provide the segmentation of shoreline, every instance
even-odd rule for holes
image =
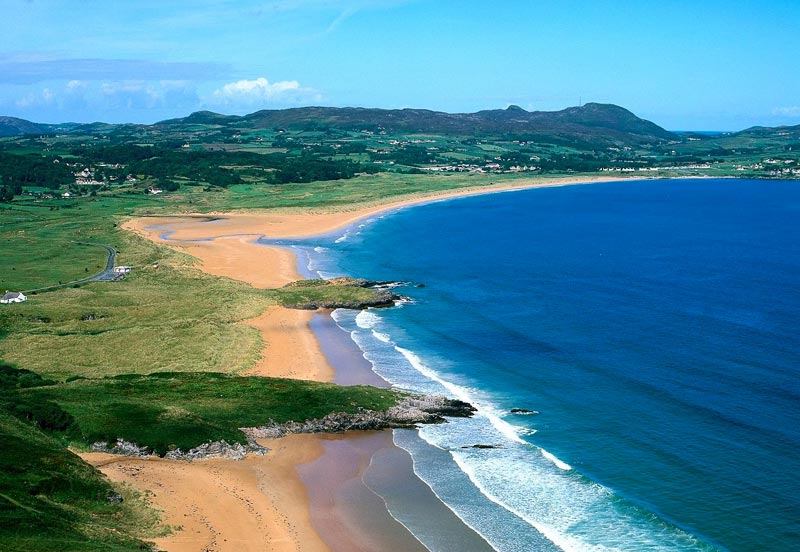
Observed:
[[[452,513],[414,473],[410,455],[395,445],[389,432],[378,432],[384,437],[296,435],[265,443],[271,450],[265,457],[250,457],[243,461],[217,460],[190,463],[155,459],[110,458],[96,453],[81,455],[115,481],[123,481],[150,495],[152,503],[164,512],[165,523],[183,528],[155,542],[167,550],[257,550],[269,543],[273,550],[341,550],[412,549],[412,533],[393,518],[382,500],[384,514],[376,515],[376,495],[363,479],[374,458],[394,458],[395,470],[382,476],[406,483],[404,487],[424,486],[430,493],[424,506],[442,519]],[[254,287],[268,289],[302,279],[296,254],[288,248],[256,243],[257,239],[298,239],[329,234],[379,214],[417,205],[464,197],[539,188],[621,180],[613,177],[519,181],[511,184],[439,192],[350,209],[313,212],[257,212],[134,218],[121,227],[199,259],[201,271],[246,282]],[[327,313],[293,310],[275,306],[245,323],[260,331],[264,344],[261,357],[246,374],[298,378],[349,384],[382,382],[358,349]],[[451,523],[451,531],[472,543],[487,543],[462,521]],[[349,529],[345,532],[333,529],[344,522]],[[368,527],[382,527],[383,531],[370,531]],[[339,476],[327,477],[333,468]],[[345,374],[344,366],[356,366]]]
[[[640,181],[657,180],[651,177],[605,177],[593,176],[584,178],[520,179],[513,182],[411,195],[380,202],[313,210],[303,209],[257,210],[184,214],[167,216],[143,216],[126,221],[121,227],[153,241],[179,248],[198,257],[205,263],[204,255],[208,257],[208,267],[203,266],[203,270],[213,274],[226,276],[231,267],[218,257],[223,248],[208,247],[221,239],[282,251],[295,261],[291,269],[283,269],[287,266],[284,260],[279,264],[282,277],[286,278],[291,270],[300,279],[294,253],[287,248],[252,243],[263,237],[273,240],[290,239],[302,239],[325,235],[350,226],[372,216],[404,208],[436,202],[487,194],[516,192],[540,188],[624,181]],[[231,277],[250,283],[256,287],[280,287],[267,285],[268,277],[259,277],[245,272]],[[158,234],[147,229],[157,225]],[[163,236],[165,232],[170,234],[166,240]],[[275,281],[283,280],[279,276]]]

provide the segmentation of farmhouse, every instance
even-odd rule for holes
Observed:
[[[131,266],[121,265],[119,266],[115,266],[113,270],[115,274],[125,274],[130,273],[131,269]]]
[[[7,291],[0,299],[0,303],[5,304],[16,303],[20,303],[27,300],[27,297],[21,292],[13,292]]]

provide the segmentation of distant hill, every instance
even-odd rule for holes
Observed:
[[[785,137],[789,136],[795,139],[800,139],[800,125],[796,125],[792,126],[766,127],[760,126],[750,127],[750,128],[737,132],[729,133],[729,136],[756,136],[765,137],[780,136]]]
[[[530,112],[518,106],[472,113],[450,113],[421,109],[400,109],[309,107],[274,110],[263,110],[243,116],[226,115],[207,111],[195,112],[186,117],[171,119],[156,123],[151,127],[180,131],[180,127],[201,125],[238,129],[329,130],[383,132],[397,134],[432,134],[481,139],[495,138],[514,139],[591,149],[612,146],[631,146],[681,140],[682,138],[649,121],[640,118],[624,108],[610,104],[589,103],[585,105],[553,112],[539,111]],[[120,126],[102,123],[80,124],[45,125],[11,117],[0,117],[0,136],[52,133],[86,133],[109,132]]]
[[[221,124],[230,123],[242,119],[238,116],[221,114],[210,111],[199,111],[193,113],[186,117],[166,120],[156,123],[156,125],[195,124]]]
[[[17,136],[29,134],[44,134],[50,132],[49,125],[44,125],[31,122],[26,120],[13,117],[4,116],[0,116],[0,136]]]
[[[413,134],[439,134],[468,137],[503,136],[536,141],[585,145],[622,145],[679,140],[678,136],[616,105],[591,103],[554,112],[535,111],[531,113],[515,105],[503,110],[488,110],[466,114],[453,114],[422,109],[400,109],[308,107],[274,110],[264,110],[240,117],[222,115],[207,111],[193,113],[187,117],[162,121],[156,125],[208,124],[244,128],[282,128],[294,130],[330,129]]]

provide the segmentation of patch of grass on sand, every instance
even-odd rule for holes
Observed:
[[[369,306],[384,306],[392,304],[392,295],[386,291],[365,287],[362,281],[346,278],[340,278],[333,280],[321,280],[317,279],[294,282],[275,291],[276,299],[284,307],[300,309],[335,308],[365,308]]]
[[[27,388],[18,391],[18,400],[22,404],[53,403],[71,416],[72,421],[65,424],[64,434],[73,444],[85,446],[97,441],[113,442],[120,438],[148,447],[161,454],[175,448],[186,450],[209,441],[225,440],[231,443],[247,441],[239,428],[265,425],[272,421],[283,423],[291,420],[301,422],[336,412],[354,413],[359,409],[384,410],[396,404],[397,394],[389,390],[363,386],[344,387],[330,384],[283,379],[232,376],[218,373],[203,372],[199,373],[158,373],[147,375],[128,375],[97,379],[78,379],[67,383]]]

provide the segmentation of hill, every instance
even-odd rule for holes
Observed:
[[[13,117],[4,116],[0,116],[0,137],[9,136],[19,136],[29,134],[44,134],[50,132],[49,126],[35,123],[30,121]]]
[[[456,137],[517,139],[587,149],[654,144],[670,141],[679,141],[681,138],[651,122],[640,118],[626,109],[610,104],[590,103],[553,112],[541,111],[527,111],[518,106],[511,106],[506,109],[486,110],[473,113],[450,113],[421,109],[387,109],[352,107],[307,107],[273,110],[262,110],[243,116],[227,115],[206,111],[195,112],[186,117],[170,119],[150,125],[134,125],[168,131],[179,131],[188,126],[203,126],[229,129],[235,131],[263,129],[310,130],[331,130],[399,134],[431,134]],[[0,136],[19,136],[28,134],[109,132],[122,126],[99,123],[79,124],[45,125],[11,117],[0,117]]]
[[[609,104],[590,103],[585,105],[554,112],[537,111],[529,112],[517,106],[511,106],[503,110],[487,110],[474,113],[448,113],[423,109],[400,109],[308,107],[274,110],[262,110],[242,117],[226,116],[210,112],[196,112],[187,117],[159,122],[157,126],[169,126],[195,124],[211,124],[246,129],[326,130],[363,131],[378,133],[427,134],[468,137],[510,137],[534,141],[585,146],[631,145],[681,140],[678,136],[649,121],[640,118],[624,108]]]

